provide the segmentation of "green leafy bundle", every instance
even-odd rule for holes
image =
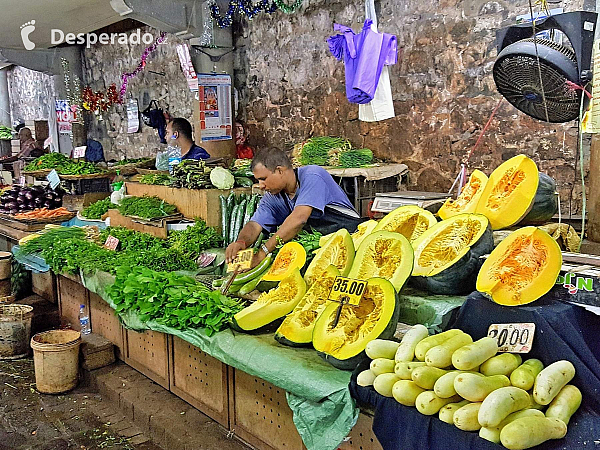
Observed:
[[[117,162],[115,165],[120,166],[129,164],[133,164],[144,163],[149,161],[153,158],[144,157],[143,158],[125,159]]]
[[[115,209],[119,206],[112,203],[110,197],[95,202],[84,208],[81,212],[81,214],[84,218],[97,220],[107,213],[109,209]]]
[[[338,137],[321,136],[323,137],[314,137],[307,140],[302,146],[300,151],[299,162],[303,165],[337,166],[340,151],[351,150],[351,145],[349,141]]]
[[[120,213],[125,216],[133,216],[148,219],[152,219],[159,218],[175,214],[177,213],[177,208],[173,205],[166,202],[155,196],[145,196],[141,197],[130,197],[124,198],[118,208]]]
[[[196,259],[200,253],[208,249],[220,247],[223,242],[223,237],[215,228],[207,226],[206,222],[200,219],[196,219],[194,225],[190,226],[183,230],[179,231],[170,231],[168,241],[172,248],[181,251],[182,254],[191,259]]]
[[[100,231],[99,242],[104,243],[109,236],[113,236],[119,240],[119,250],[124,250],[141,251],[153,248],[160,249],[165,249],[169,247],[168,241],[151,235],[150,234],[136,231],[123,227],[108,227]]]
[[[101,169],[94,164],[89,162],[81,161],[77,162],[60,153],[48,153],[37,158],[25,167],[23,171],[34,171],[48,169],[55,169],[59,174],[66,175],[76,175],[100,173]]]
[[[373,159],[373,154],[371,150],[367,148],[362,149],[355,149],[342,152],[339,156],[339,166],[346,168],[352,168],[363,167],[372,163]]]
[[[171,176],[167,174],[145,174],[140,177],[139,182],[143,184],[156,185],[163,185],[168,186],[172,184],[173,180]]]
[[[144,321],[155,320],[159,323],[181,330],[192,328],[204,327],[208,336],[227,327],[235,313],[243,308],[239,302],[223,295],[218,291],[210,291],[207,287],[188,276],[167,272],[155,271],[138,267],[119,267],[116,272],[116,281],[108,290],[108,294],[115,305],[117,313],[134,312],[140,314],[140,319]]]
[[[8,140],[12,139],[12,132],[11,128],[6,126],[0,125],[0,139]]]

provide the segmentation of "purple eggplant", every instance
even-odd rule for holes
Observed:
[[[16,200],[17,203],[19,204],[23,204],[27,201],[25,197],[19,195]]]
[[[19,211],[19,210],[15,208],[16,209],[10,209],[10,211],[9,211],[11,215],[14,215],[18,213]]]
[[[33,193],[31,191],[27,191],[24,195],[27,200],[32,200],[34,197]]]

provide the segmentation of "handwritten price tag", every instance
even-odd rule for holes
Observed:
[[[236,257],[232,263],[228,267],[227,272],[230,273],[236,270],[245,270],[250,269],[254,253],[252,248],[242,250],[237,253]]]
[[[58,174],[56,170],[53,169],[47,176],[46,178],[49,182],[51,189],[55,189],[60,183],[60,179]]]
[[[347,298],[347,303],[351,305],[358,305],[366,289],[367,283],[366,281],[337,276],[335,279],[329,295],[329,300],[332,301],[341,302],[343,298]]]
[[[25,176],[20,176],[19,179],[19,185],[22,187],[24,187],[26,183]]]
[[[78,146],[73,149],[73,158],[77,159],[78,158],[84,158],[87,147],[88,146]]]
[[[531,351],[532,344],[535,330],[535,323],[505,323],[503,324],[491,324],[488,330],[488,336],[497,339],[499,348],[497,352],[527,353]]]
[[[104,242],[104,247],[111,250],[115,251],[120,241],[116,237],[112,236],[108,236],[108,237],[105,243]]]

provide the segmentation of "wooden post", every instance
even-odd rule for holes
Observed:
[[[587,208],[588,225],[587,230],[589,239],[595,242],[600,242],[600,176],[598,175],[600,172],[600,136],[597,134],[592,134],[590,151],[589,182],[589,198]]]

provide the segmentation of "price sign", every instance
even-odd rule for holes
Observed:
[[[236,257],[232,263],[228,265],[227,272],[229,273],[233,272],[237,270],[245,270],[250,269],[253,257],[254,252],[252,248],[242,250],[237,253]]]
[[[119,243],[119,239],[113,236],[108,236],[104,245],[105,248],[112,250],[116,250],[117,247]]]
[[[24,187],[26,182],[25,177],[26,176],[20,176],[19,179],[19,185],[22,187]]]
[[[78,158],[85,158],[85,154],[87,147],[88,146],[78,146],[73,149],[73,158],[77,159]]]
[[[498,352],[525,353],[530,352],[534,335],[535,327],[535,323],[506,323],[502,324],[491,324],[488,330],[488,336],[498,340]]]
[[[47,175],[46,179],[49,181],[51,189],[55,189],[60,183],[60,179],[58,173],[54,169]]]
[[[366,281],[337,276],[334,281],[334,283],[329,294],[329,300],[331,301],[342,302],[342,299],[347,299],[347,303],[351,305],[358,305],[366,289],[367,283]]]

